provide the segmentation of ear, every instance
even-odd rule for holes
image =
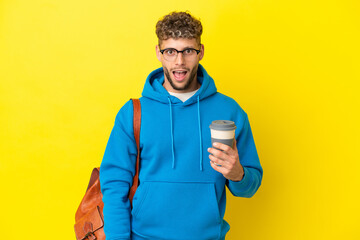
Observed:
[[[199,54],[199,62],[204,56],[204,46],[205,45],[201,44],[201,49],[200,47],[201,52]]]
[[[156,51],[156,55],[159,61],[161,62],[162,61],[161,58],[161,54],[160,49],[158,43],[155,48],[157,49],[155,49]]]

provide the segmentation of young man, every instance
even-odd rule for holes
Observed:
[[[247,115],[233,99],[217,92],[214,82],[199,62],[204,57],[204,47],[200,40],[202,29],[201,23],[186,12],[173,12],[158,22],[155,29],[160,43],[156,47],[156,54],[163,67],[152,71],[147,78],[141,98],[142,117],[140,139],[140,151],[141,155],[139,180],[140,184],[133,199],[132,210],[127,196],[134,177],[137,151],[133,130],[133,111],[132,102],[128,101],[117,114],[114,127],[111,133],[100,169],[100,179],[104,205],[104,230],[108,240],[132,239],[163,240],[222,240],[231,227],[224,219],[226,200],[226,185],[234,196],[251,197],[260,186],[263,172],[258,157]],[[230,120],[236,123],[235,140],[232,148],[220,143],[215,146],[218,150],[212,147],[209,125],[215,120]]]

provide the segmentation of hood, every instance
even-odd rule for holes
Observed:
[[[162,67],[159,68],[151,72],[148,76],[146,80],[142,94],[143,97],[146,97],[151,99],[162,103],[169,104],[169,98],[172,104],[176,105],[178,104],[185,105],[189,105],[197,102],[197,99],[201,100],[206,98],[212,95],[217,92],[217,90],[214,81],[208,74],[204,68],[200,63],[198,66],[197,77],[198,81],[201,85],[200,89],[196,93],[196,94],[189,99],[187,101],[183,102],[177,98],[169,94],[167,90],[163,87],[164,79],[164,72]]]

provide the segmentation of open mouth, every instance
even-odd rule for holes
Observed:
[[[174,76],[177,81],[183,81],[185,78],[187,74],[187,71],[179,70],[175,71],[172,72]]]

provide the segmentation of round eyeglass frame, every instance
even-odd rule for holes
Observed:
[[[177,52],[175,56],[174,55],[174,60],[176,59],[179,53],[182,53],[182,55],[184,51],[188,50],[192,50],[196,51],[197,55],[202,51],[200,50],[199,50],[192,48],[187,48],[183,50],[180,51],[174,48],[166,48],[162,50],[160,48],[160,52],[163,56],[164,55],[164,51],[169,50],[173,50]]]

